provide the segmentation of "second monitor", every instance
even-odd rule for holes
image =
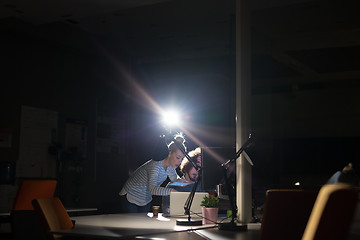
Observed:
[[[225,163],[235,155],[235,148],[213,147],[201,147],[202,167],[202,171],[201,186],[203,190],[212,191],[216,191],[216,185],[223,183],[224,172],[221,164]]]

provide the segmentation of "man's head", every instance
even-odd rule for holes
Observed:
[[[201,158],[201,149],[202,148],[198,147],[197,148],[189,152],[188,156],[189,154],[189,158],[190,157],[196,162],[199,167],[203,166],[202,165]]]
[[[198,174],[197,170],[193,167],[192,163],[187,159],[185,158],[182,163],[180,167],[180,169],[184,175],[184,178],[188,181],[192,181],[193,183],[196,179],[198,175]]]
[[[193,166],[186,175],[185,173],[185,176],[186,180],[190,181],[195,182],[198,176],[198,172],[197,171]]]

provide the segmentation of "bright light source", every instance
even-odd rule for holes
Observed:
[[[297,186],[300,186],[300,182],[297,182],[293,185]]]
[[[171,110],[173,111],[164,112],[163,117],[163,123],[167,126],[176,126],[180,124],[180,119],[179,114],[175,111]]]

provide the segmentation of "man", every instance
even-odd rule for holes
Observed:
[[[198,171],[194,168],[193,164],[186,158],[184,158],[180,166],[180,169],[183,174],[182,178],[190,183],[191,184],[184,187],[179,187],[175,189],[178,191],[191,191],[193,186],[194,181],[195,182],[199,175]],[[194,160],[199,167],[199,171],[201,167],[201,148],[199,147],[189,152],[189,157]],[[201,179],[197,180],[199,181],[197,186],[196,191],[201,191]]]
[[[188,181],[190,183],[194,183],[196,180],[198,176],[198,172],[194,167],[190,161],[186,159],[185,158],[180,166],[180,169],[183,174],[183,179]]]
[[[184,158],[180,166],[180,170],[183,174],[182,179],[187,181],[189,184],[185,186],[170,186],[173,188],[177,191],[182,192],[191,192],[195,182],[199,175],[198,171],[196,170],[190,161],[186,158]],[[169,214],[170,201],[170,197],[168,196],[163,196],[162,199],[162,209],[164,216],[168,216]],[[198,166],[201,167],[201,155],[200,148],[198,148],[188,153],[191,158],[195,160]],[[196,192],[201,192],[201,179],[199,179],[198,184],[196,190]]]

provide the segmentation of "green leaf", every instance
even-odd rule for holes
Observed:
[[[219,206],[219,201],[218,197],[213,196],[209,194],[209,195],[203,197],[203,199],[200,205],[201,206],[212,208],[214,208],[215,206],[215,208]]]

